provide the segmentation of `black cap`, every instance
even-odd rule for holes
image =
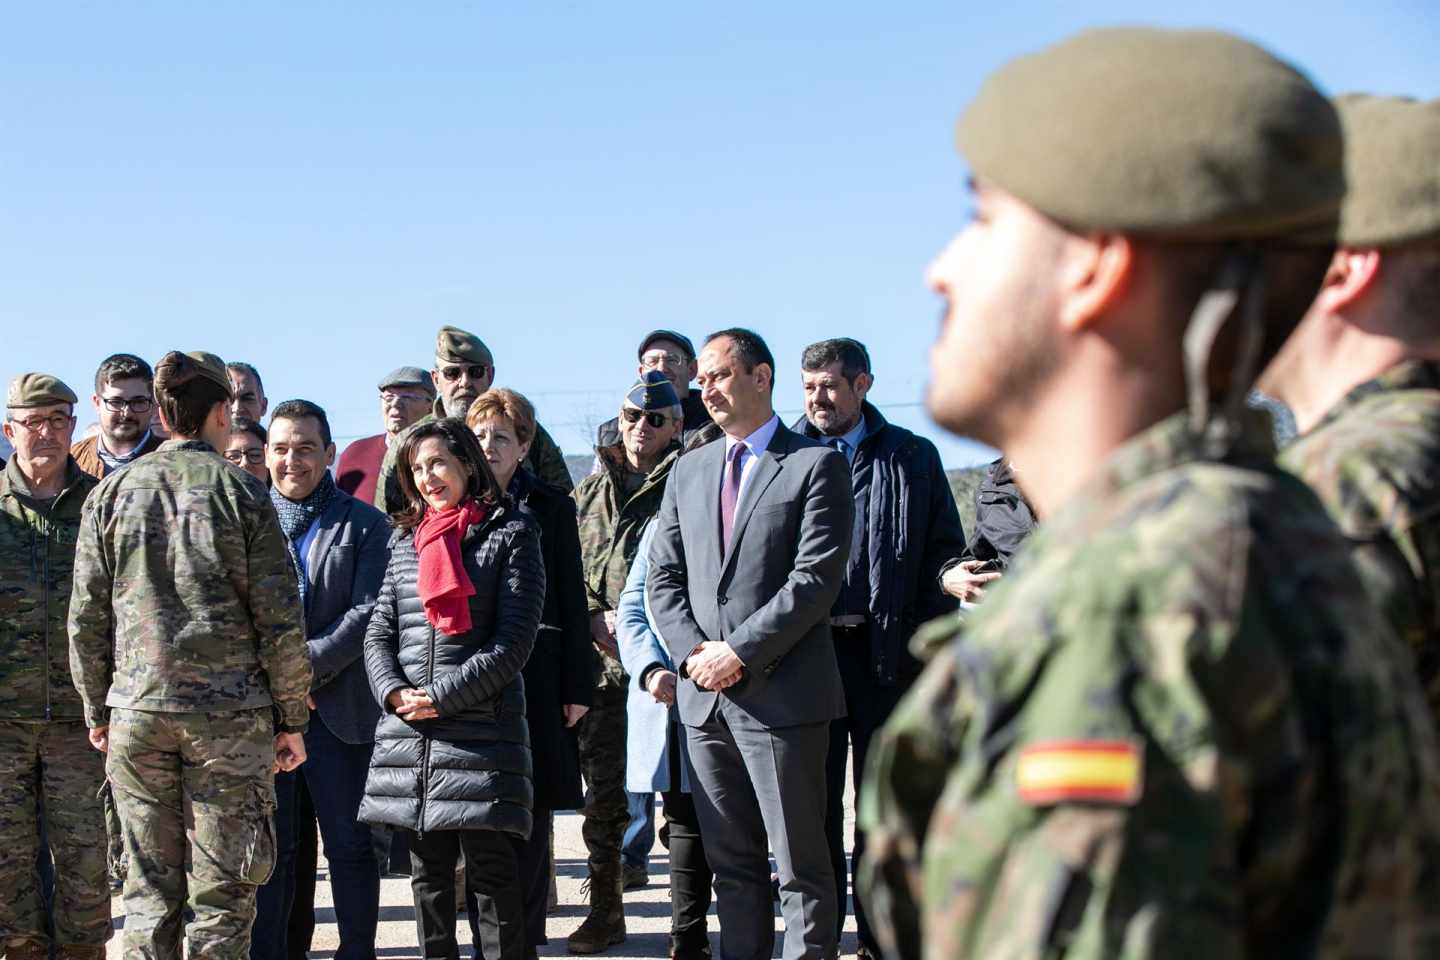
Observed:
[[[637,353],[637,359],[642,358],[647,349],[653,341],[661,339],[671,340],[684,348],[689,358],[693,360],[696,356],[692,341],[684,335],[672,330],[661,329],[650,332],[640,343]]]

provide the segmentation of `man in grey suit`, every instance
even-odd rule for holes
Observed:
[[[374,960],[380,873],[368,825],[357,821],[380,709],[369,688],[362,655],[364,635],[388,559],[389,527],[380,511],[339,490],[328,470],[336,455],[324,409],[308,401],[290,400],[275,408],[268,433],[267,462],[272,478],[271,497],[296,562],[314,681],[310,697],[313,714],[305,739],[310,768],[276,776],[277,865],[271,879],[259,892],[251,949],[251,960],[301,955],[313,926],[314,861],[295,855],[297,833],[309,825],[296,822],[306,816],[318,821],[328,863],[340,941],[336,960]],[[299,922],[289,924],[292,902]]]
[[[767,838],[778,867],[787,960],[828,960],[837,954],[837,899],[825,832],[825,762],[831,721],[844,715],[844,697],[830,633],[829,613],[843,582],[854,509],[847,460],[838,451],[786,429],[773,412],[774,359],[758,334],[735,328],[710,335],[699,358],[698,380],[704,403],[727,437],[676,462],[657,519],[647,591],[656,625],[681,669],[677,697],[697,782],[695,798],[707,855],[714,870],[723,960],[764,960],[772,954],[774,936]]]

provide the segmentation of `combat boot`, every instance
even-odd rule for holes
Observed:
[[[619,863],[600,865],[592,861],[590,865],[589,888],[590,912],[577,930],[568,938],[567,948],[570,953],[586,955],[601,953],[611,946],[624,942],[626,938],[622,892],[622,873]]]

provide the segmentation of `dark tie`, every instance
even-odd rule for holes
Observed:
[[[848,443],[842,438],[830,438],[827,442],[836,450],[848,459]]]
[[[744,444],[736,443],[727,453],[726,472],[722,483],[720,504],[722,544],[722,557],[728,550],[732,534],[736,507],[738,500],[742,475],[742,454],[745,450]]]

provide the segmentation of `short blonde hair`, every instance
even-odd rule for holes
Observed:
[[[531,443],[536,433],[536,424],[534,408],[531,402],[516,391],[506,388],[491,388],[477,397],[470,406],[466,415],[466,424],[473,431],[478,422],[493,418],[504,418],[510,421],[521,444]]]

